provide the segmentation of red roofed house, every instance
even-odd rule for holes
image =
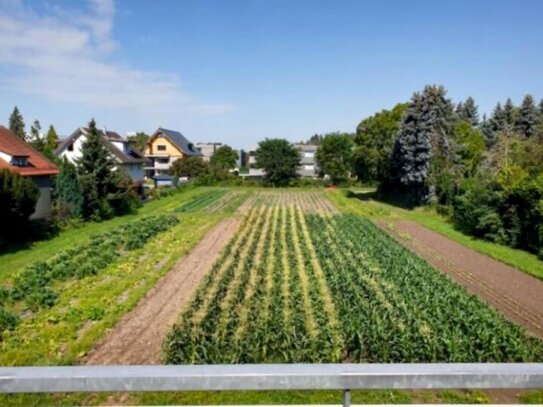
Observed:
[[[45,218],[50,213],[51,207],[51,184],[50,180],[51,176],[59,173],[58,168],[50,161],[28,144],[4,126],[0,126],[0,168],[6,168],[25,177],[30,177],[40,190],[40,195],[36,207],[35,212],[31,215],[31,219]]]

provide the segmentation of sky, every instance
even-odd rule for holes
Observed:
[[[266,137],[281,137],[294,141],[305,140],[313,134],[337,131],[354,132],[361,119],[406,100],[427,84],[443,84],[454,102],[473,96],[482,112],[491,112],[496,103],[510,96],[517,105],[528,92],[539,101],[543,96],[543,0],[368,1],[358,0],[215,0],[0,0],[0,124],[6,125],[14,105],[18,106],[28,126],[37,117],[44,128],[51,124],[65,137],[94,117],[98,125],[123,134],[130,131],[153,132],[159,126],[180,131],[193,142],[225,142],[237,148],[250,148]]]

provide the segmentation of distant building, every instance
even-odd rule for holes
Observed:
[[[4,168],[31,179],[39,189],[40,194],[36,205],[35,212],[31,215],[30,219],[38,219],[47,217],[51,210],[51,177],[59,173],[58,168],[44,156],[4,126],[0,126],[0,169]]]
[[[205,143],[199,142],[201,143],[196,143],[196,148],[202,153],[202,157],[204,161],[209,162],[211,158],[216,150],[223,146],[223,144],[219,142],[215,142]]]
[[[149,161],[149,165],[145,168],[147,177],[152,177],[156,175],[168,175],[171,165],[177,160],[192,156],[198,156],[203,157],[203,155],[194,144],[187,139],[179,132],[166,129],[160,128],[150,137],[144,152]]]
[[[297,172],[300,177],[311,177],[313,178],[318,176],[318,167],[316,161],[316,153],[318,146],[316,145],[296,144],[295,146],[300,152],[300,166]]]
[[[142,183],[144,178],[144,165],[147,161],[143,153],[133,147],[122,137],[118,133],[111,131],[99,131],[102,143],[110,153],[115,163],[115,168],[119,168],[125,171],[136,184]],[[75,163],[82,155],[82,147],[87,139],[89,131],[88,128],[81,127],[76,130],[67,138],[61,141],[58,147],[54,152],[57,157],[64,157],[70,162]]]

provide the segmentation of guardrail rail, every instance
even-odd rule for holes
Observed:
[[[109,392],[190,391],[239,390],[343,390],[343,406],[349,406],[351,390],[356,389],[528,389],[543,389],[543,363],[495,364],[458,364],[436,363],[432,364],[257,364],[235,365],[173,365],[105,366],[17,367],[0,367],[0,393]]]

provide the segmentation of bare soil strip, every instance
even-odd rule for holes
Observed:
[[[129,364],[156,364],[160,362],[161,345],[164,337],[171,328],[186,303],[190,300],[200,281],[208,271],[239,226],[239,219],[231,218],[223,221],[216,225],[190,253],[175,264],[171,271],[158,281],[155,287],[140,301],[136,307],[122,318],[119,322],[94,348],[82,362],[87,365]]]
[[[522,272],[453,241],[412,221],[399,221],[392,224],[378,223],[379,226],[407,247],[417,253],[435,267],[451,276],[454,280],[466,287],[470,292],[478,296],[499,311],[510,320],[524,327],[528,333],[543,339],[543,282]]]

